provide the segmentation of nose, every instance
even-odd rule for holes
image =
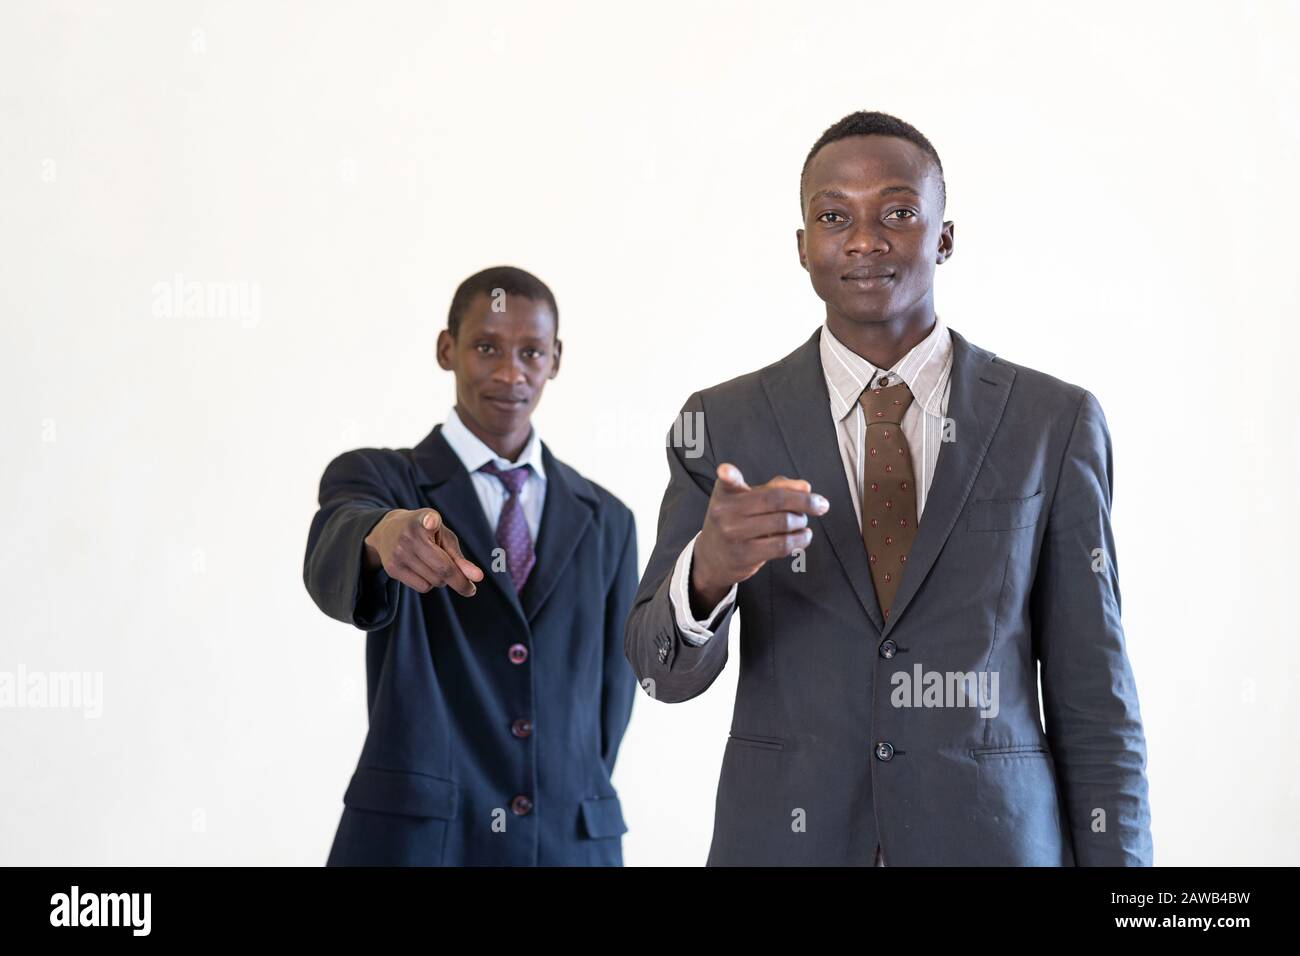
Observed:
[[[510,386],[526,383],[527,379],[523,364],[518,355],[509,352],[493,369],[492,378],[497,383]]]
[[[889,245],[879,224],[869,217],[864,217],[856,221],[846,237],[844,250],[847,255],[886,254],[889,250]]]

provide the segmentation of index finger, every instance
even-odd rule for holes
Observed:
[[[484,572],[462,554],[458,538],[450,528],[443,524],[438,533],[436,544],[446,551],[456,568],[467,580],[475,582],[483,580]]]
[[[807,480],[786,478],[784,475],[778,475],[771,479],[761,487],[782,487],[789,488],[794,490],[807,492],[811,491],[811,484]]]
[[[829,511],[829,502],[819,494],[797,490],[787,487],[769,485],[752,491],[746,498],[743,514],[753,515],[777,512],[791,512],[815,516],[819,516]]]

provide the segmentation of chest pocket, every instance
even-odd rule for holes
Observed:
[[[1004,531],[1033,526],[1037,523],[1044,497],[1041,489],[1028,497],[972,500],[967,507],[967,527],[969,531]]]

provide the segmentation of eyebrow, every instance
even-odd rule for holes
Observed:
[[[476,341],[487,340],[496,341],[508,337],[508,330],[496,330],[488,328],[481,328],[472,338]],[[520,336],[520,345],[530,345],[538,343],[548,344],[551,340],[544,334],[527,334]]]
[[[840,190],[832,188],[819,190],[810,197],[809,204],[813,203],[822,197],[847,201],[850,197]],[[911,187],[904,185],[891,185],[881,189],[877,195],[881,197],[897,193],[909,193],[921,199],[921,194]]]

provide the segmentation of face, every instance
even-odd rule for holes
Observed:
[[[437,349],[439,366],[455,373],[458,413],[472,432],[500,454],[503,447],[521,446],[528,434],[531,415],[539,402],[546,382],[556,376],[560,366],[561,344],[556,337],[556,320],[547,304],[515,295],[505,295],[497,300],[483,292],[472,300],[461,320],[455,339],[446,329],[440,333]]]
[[[828,320],[857,323],[905,320],[928,323],[933,311],[933,277],[935,267],[952,255],[953,222],[943,222],[939,171],[930,157],[913,143],[895,136],[870,135],[846,137],[820,149],[809,165],[803,187],[804,227],[796,232],[800,263],[809,273],[815,292],[826,304]]]

